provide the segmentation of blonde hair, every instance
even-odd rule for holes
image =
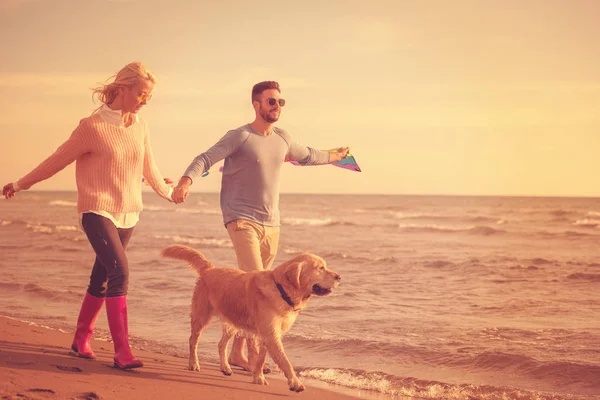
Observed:
[[[92,89],[92,100],[95,96],[103,104],[110,105],[116,98],[121,88],[134,86],[140,79],[146,79],[150,81],[154,84],[156,83],[156,77],[148,70],[146,68],[144,64],[140,62],[132,62],[125,66],[113,76],[107,79],[106,83]],[[100,107],[93,112],[97,112]],[[113,82],[107,82],[111,80]]]

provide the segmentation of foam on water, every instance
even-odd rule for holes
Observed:
[[[217,209],[207,208],[200,208],[196,209],[186,208],[178,208],[174,211],[178,213],[197,214],[217,215],[221,215],[221,211]]]
[[[167,242],[171,242],[180,243],[191,245],[197,245],[205,247],[228,248],[234,248],[229,239],[208,238],[186,237],[175,235],[153,235],[153,238],[163,240]]]
[[[297,225],[318,226],[323,226],[328,225],[332,223],[332,218],[282,218],[282,224],[289,225]]]
[[[361,370],[322,368],[299,368],[300,376],[321,380],[326,382],[347,387],[377,392],[396,398],[442,400],[507,400],[511,399],[528,400],[583,400],[587,398],[580,396],[561,395],[499,386],[460,384],[451,384],[442,382],[430,381],[408,377],[403,378],[376,372],[368,372]]]
[[[58,206],[73,207],[77,207],[77,202],[71,201],[57,200],[55,200],[48,203],[48,204],[52,206]]]

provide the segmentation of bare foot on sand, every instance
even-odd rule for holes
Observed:
[[[249,367],[248,360],[242,359],[240,360],[242,361],[234,361],[230,358],[229,363],[232,367],[233,366],[240,368],[246,371],[251,372]],[[263,374],[267,374],[271,373],[271,369],[265,364],[263,368]]]

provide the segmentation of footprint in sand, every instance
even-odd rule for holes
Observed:
[[[35,388],[31,388],[27,390],[30,392],[45,393],[55,394],[55,391],[51,389]]]
[[[76,372],[83,372],[83,370],[77,367],[72,367],[60,365],[52,365],[50,366],[54,366],[58,369],[63,371]]]
[[[78,397],[79,399],[88,400],[101,400],[102,398],[98,393],[94,392],[87,392],[85,393],[84,393]]]

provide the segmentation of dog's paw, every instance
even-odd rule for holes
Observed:
[[[305,387],[297,377],[293,377],[295,378],[288,380],[288,384],[290,391],[299,392],[301,392],[305,390]]]
[[[268,383],[264,376],[264,375],[260,374],[262,375],[254,376],[253,379],[252,383],[260,385],[268,385]]]
[[[220,370],[223,374],[224,375],[228,376],[232,375],[232,370],[230,365],[225,358],[220,362]]]
[[[190,363],[188,367],[189,370],[194,371],[200,371],[200,366],[198,362],[194,362],[196,363]]]

